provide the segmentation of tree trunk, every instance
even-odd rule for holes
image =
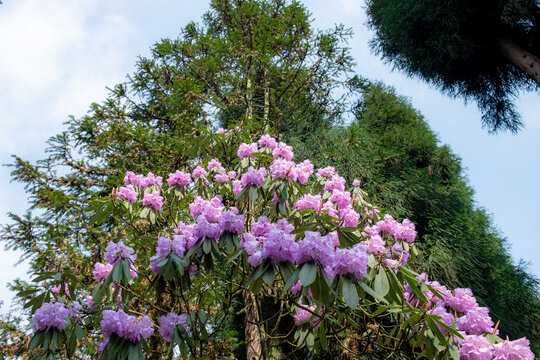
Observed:
[[[250,292],[244,289],[244,302],[246,307],[245,312],[245,330],[246,352],[246,356],[247,360],[259,360],[262,356],[262,346],[259,325],[259,316],[255,296]]]
[[[540,85],[540,59],[536,56],[530,53],[526,50],[521,47],[516,43],[507,37],[501,37],[498,41],[499,48],[504,56],[512,63],[526,73],[532,78]]]

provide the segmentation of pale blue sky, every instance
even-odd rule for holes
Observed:
[[[86,112],[90,103],[105,100],[108,88],[125,80],[125,75],[132,72],[138,55],[148,56],[150,45],[162,38],[176,38],[184,25],[190,21],[199,21],[208,4],[204,1],[166,0],[96,0],[92,1],[74,0],[3,0],[0,10],[0,126],[0,164],[10,163],[10,154],[17,154],[28,160],[36,160],[44,157],[45,140],[63,130],[69,114],[79,117]],[[331,3],[320,0],[308,0],[303,3],[313,15],[315,28],[328,28],[340,22],[354,29],[355,35],[349,44],[357,63],[357,72],[361,75],[394,86],[399,94],[409,97],[412,103],[425,117],[442,142],[449,145],[462,159],[466,174],[475,190],[477,203],[491,213],[498,229],[508,238],[514,259],[522,258],[531,263],[530,271],[540,277],[540,244],[536,239],[536,215],[540,198],[540,190],[537,185],[540,166],[536,157],[540,152],[540,95],[536,93],[521,94],[517,103],[526,128],[516,135],[507,134],[491,135],[481,129],[480,114],[474,104],[464,105],[462,101],[449,99],[424,83],[395,72],[370,53],[367,43],[372,36],[365,24],[366,19],[362,1],[340,0]],[[0,172],[0,223],[7,223],[6,211],[21,213],[26,209],[26,196],[21,185],[9,182],[9,168],[1,167]],[[14,267],[20,253],[0,251],[0,299],[9,303],[10,296],[5,289],[6,283],[18,276],[25,277],[25,266]],[[0,311],[8,310],[5,305]]]

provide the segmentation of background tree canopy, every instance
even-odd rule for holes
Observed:
[[[376,33],[371,43],[372,49],[397,68],[435,85],[449,95],[475,101],[483,114],[483,125],[493,132],[505,129],[516,132],[522,125],[519,115],[515,110],[513,102],[519,90],[538,90],[540,83],[540,6],[538,2],[526,0],[490,1],[407,1],[369,0],[367,6],[370,26]]]
[[[282,137],[295,146],[297,159],[311,158],[316,166],[334,165],[348,181],[358,177],[370,194],[379,194],[375,201],[401,219],[408,218],[417,224],[422,252],[416,267],[451,286],[471,287],[482,304],[489,307],[494,317],[501,320],[500,330],[513,338],[527,336],[538,355],[540,304],[537,279],[528,274],[523,264],[514,266],[503,237],[495,231],[489,217],[472,200],[473,192],[465,180],[458,157],[446,146],[441,146],[423,118],[407,101],[383,85],[352,75],[352,60],[344,41],[351,33],[341,25],[326,31],[312,30],[308,11],[300,3],[280,1],[214,1],[201,24],[188,24],[176,40],[165,39],[155,44],[152,57],[138,60],[136,71],[125,84],[119,84],[101,104],[91,104],[89,115],[68,121],[66,131],[50,139],[47,158],[33,164],[18,157],[14,158],[12,179],[25,184],[30,203],[27,214],[10,214],[12,222],[2,227],[0,236],[6,247],[22,249],[30,260],[32,272],[57,271],[59,266],[78,270],[80,278],[91,278],[91,264],[101,260],[98,249],[110,240],[111,222],[91,227],[87,210],[90,199],[108,194],[127,170],[137,172],[171,172],[198,159],[205,147],[201,145],[202,129],[219,124],[232,128],[239,124],[257,134],[267,131]],[[4,335],[0,341],[3,353],[26,356],[27,329],[21,319],[29,317],[27,311],[18,315],[5,317],[0,325]],[[496,129],[501,127],[518,128],[506,96],[501,112],[494,115],[497,121],[485,120]],[[19,292],[20,305],[29,299],[27,282],[13,281],[12,289]],[[513,69],[511,85],[533,84],[529,78]]]

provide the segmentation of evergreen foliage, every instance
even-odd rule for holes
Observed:
[[[519,90],[538,90],[540,85],[540,4],[536,1],[521,0],[493,1],[469,1],[463,0],[441,1],[432,0],[414,1],[369,0],[367,6],[370,26],[376,33],[371,43],[372,49],[384,59],[409,75],[419,77],[436,86],[449,95],[475,101],[483,113],[482,122],[492,132],[507,129],[515,133],[522,125],[519,115],[516,111],[513,101]]]

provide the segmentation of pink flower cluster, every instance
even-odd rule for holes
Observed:
[[[460,359],[467,360],[532,360],[536,359],[529,347],[529,341],[525,338],[523,338],[512,341],[507,340],[501,343],[491,345],[486,337],[478,335],[464,335],[464,339],[455,339],[461,346],[459,351]]]
[[[159,191],[155,190],[150,193],[145,193],[143,197],[143,203],[142,201],[143,206],[151,207],[158,211],[162,209],[163,203],[164,198],[161,196]]]
[[[103,317],[100,323],[102,330],[106,337],[106,339],[100,345],[104,348],[110,336],[114,334],[118,336],[129,340],[132,342],[138,342],[141,338],[148,340],[153,333],[154,333],[153,324],[149,316],[146,315],[137,320],[134,316],[126,314],[121,308],[117,311],[109,310],[103,310]]]
[[[435,281],[429,281],[425,273],[417,277],[417,279],[433,288],[441,295],[442,299],[429,291],[423,292],[429,302],[425,306],[434,306],[428,313],[440,316],[443,322],[448,326],[452,326],[454,320],[465,339],[454,338],[460,346],[460,355],[462,359],[478,360],[507,359],[534,359],[534,355],[529,348],[529,341],[524,338],[513,341],[506,341],[502,343],[491,345],[486,337],[482,336],[483,332],[498,333],[493,327],[494,323],[489,315],[489,309],[479,306],[471,290],[467,288],[457,288],[452,292],[442,285]],[[419,299],[412,292],[410,287],[406,285],[405,299],[415,306],[421,305]],[[440,328],[445,333],[447,332]]]
[[[191,180],[191,174],[182,171],[176,170],[176,172],[172,174],[169,174],[169,176],[167,180],[168,185],[170,186],[174,186],[176,185],[185,188],[190,184]]]
[[[181,325],[185,329],[188,334],[190,333],[188,326],[188,316],[186,313],[178,315],[172,311],[165,316],[160,316],[159,321],[160,326],[158,331],[164,339],[169,342],[173,339],[174,331],[177,325]]]
[[[46,330],[52,327],[61,330],[65,328],[69,317],[75,316],[77,311],[81,308],[79,304],[74,302],[72,306],[68,308],[62,303],[56,302],[46,302],[38,309],[36,311],[33,317],[32,329],[36,331],[41,331]]]
[[[251,166],[250,166],[247,171],[247,172],[242,175],[240,180],[243,187],[246,187],[250,185],[259,186],[263,183],[265,178],[266,170],[265,168],[255,169]]]
[[[159,176],[156,177],[153,173],[149,172],[146,177],[142,174],[136,175],[131,171],[127,171],[124,180],[125,186],[130,184],[135,185],[142,189],[146,188],[150,186],[155,185],[159,188],[161,188],[163,179]]]
[[[370,235],[377,235],[382,232],[384,232],[393,236],[395,240],[404,240],[409,243],[413,243],[417,235],[414,223],[407,219],[404,219],[402,223],[397,222],[391,215],[385,214],[384,219],[378,222],[372,227],[366,227],[365,231]]]
[[[120,187],[118,190],[117,197],[121,199],[125,199],[129,201],[130,203],[134,204],[137,200],[138,196],[137,192],[132,184],[129,184],[125,187]]]
[[[104,258],[109,264],[113,265],[117,263],[121,258],[127,259],[132,263],[134,263],[137,257],[132,248],[127,246],[121,240],[117,242],[119,243],[115,243],[111,241],[107,244],[105,251]]]
[[[152,272],[156,274],[160,272],[162,267],[158,266],[172,251],[179,257],[183,257],[186,250],[192,247],[196,240],[192,233],[194,226],[188,227],[181,223],[180,223],[177,229],[178,233],[174,234],[171,239],[167,237],[160,236],[158,239],[156,249],[156,254],[150,258],[150,265]]]
[[[348,249],[336,248],[336,241],[332,235],[322,236],[319,232],[305,231],[305,238],[299,241],[295,241],[295,235],[290,233],[295,228],[283,218],[276,223],[271,223],[266,216],[261,216],[257,221],[251,223],[251,232],[244,233],[240,245],[248,255],[248,262],[254,267],[259,266],[266,258],[270,258],[274,265],[286,261],[299,265],[312,261],[322,267],[330,278],[344,274],[353,274],[358,280],[366,277],[368,259],[365,244],[357,244]]]

